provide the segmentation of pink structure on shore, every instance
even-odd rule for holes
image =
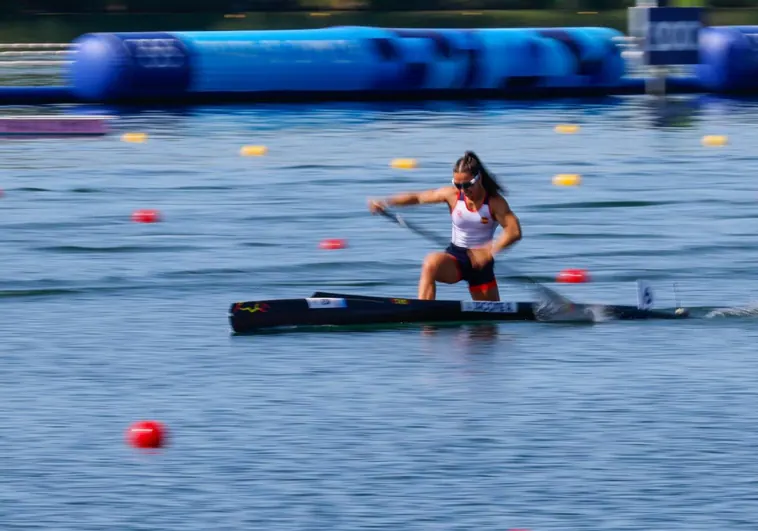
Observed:
[[[103,135],[109,133],[109,121],[113,119],[113,116],[97,115],[14,115],[12,116],[0,116],[0,135]]]

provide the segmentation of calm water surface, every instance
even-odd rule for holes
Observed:
[[[119,112],[114,134],[101,139],[14,140],[0,142],[0,246],[0,340],[0,445],[4,450],[0,519],[6,529],[207,529],[612,530],[754,530],[757,524],[758,371],[757,269],[758,109],[756,102],[693,97],[657,104],[643,97],[530,103],[241,106],[164,111],[87,108],[5,109],[9,112]],[[233,301],[305,296],[317,290],[407,297],[415,295],[419,265],[431,248],[424,240],[366,212],[366,198],[449,183],[452,163],[467,149],[473,149],[508,186],[511,206],[521,219],[525,239],[499,260],[549,283],[563,268],[586,268],[592,283],[554,286],[577,301],[636,304],[635,279],[651,281],[660,307],[675,306],[674,283],[682,306],[696,307],[697,320],[676,322],[608,322],[586,327],[517,322],[498,326],[232,336],[226,316]],[[135,453],[122,440],[128,424],[142,418],[162,420],[170,428],[171,445],[156,454]],[[444,235],[451,229],[444,206],[408,208],[406,217]],[[163,223],[132,224],[130,214],[141,207],[161,210]],[[550,180],[557,173],[580,173],[579,187],[554,187]],[[522,286],[502,281],[504,299],[531,300]],[[388,166],[393,157],[416,157],[420,168],[405,172]],[[705,149],[699,140],[706,134],[729,135],[729,145]],[[239,148],[252,143],[269,147],[266,157],[240,157]],[[318,249],[324,238],[345,238],[350,246],[337,252]],[[580,124],[580,133],[560,136],[552,130],[559,123]],[[466,298],[465,286],[444,287],[440,298]],[[129,130],[150,135],[142,145],[119,140]]]

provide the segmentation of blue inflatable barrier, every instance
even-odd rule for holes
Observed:
[[[623,35],[616,30],[605,28],[447,29],[397,29],[362,27],[333,27],[309,30],[174,32],[87,34],[76,40],[78,48],[69,72],[73,93],[83,101],[106,102],[153,99],[179,102],[205,95],[217,99],[232,96],[285,98],[289,94],[332,94],[353,99],[372,94],[416,94],[457,92],[475,96],[481,92],[496,92],[504,97],[547,89],[603,89],[606,93],[619,86],[625,71],[625,63],[613,39]]]
[[[124,99],[160,96],[178,97],[187,92],[189,87],[192,63],[188,50],[180,40],[167,33],[130,33],[126,34],[99,34],[87,35],[73,42],[79,45],[69,72],[73,92],[84,101],[116,101]]]
[[[700,63],[696,68],[696,74],[702,88],[712,92],[737,92],[756,91],[758,87],[758,26],[715,26],[701,29],[699,40],[700,46]]]
[[[70,87],[60,86],[5,86],[0,88],[0,105],[29,105],[59,103],[75,103],[77,100]]]
[[[422,100],[466,98],[557,97],[645,93],[645,80],[629,75],[615,39],[624,35],[611,28],[408,29],[364,27],[335,27],[309,30],[115,33],[89,33],[75,40],[73,62],[67,67],[68,87],[0,87],[0,104],[156,102],[162,104],[183,104],[195,102],[252,101],[414,99]],[[699,35],[700,61],[692,74],[666,80],[668,92],[758,93],[758,26],[718,26],[702,28]]]

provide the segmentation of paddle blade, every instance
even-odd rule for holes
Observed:
[[[534,304],[533,308],[536,320],[543,322],[559,322],[582,323],[594,323],[600,321],[605,320],[605,316],[593,307],[588,305],[572,304],[565,304],[541,301]]]
[[[533,285],[539,296],[538,300],[533,306],[535,316],[538,321],[549,322],[583,322],[592,323],[602,320],[602,316],[593,311],[591,306],[574,303],[570,300],[549,288],[540,284]]]

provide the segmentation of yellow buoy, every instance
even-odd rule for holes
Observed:
[[[250,145],[244,146],[240,149],[240,155],[245,156],[262,156],[266,154],[268,150],[265,146],[255,145]]]
[[[722,146],[726,145],[728,142],[728,137],[724,135],[707,135],[702,138],[702,144],[709,147]]]
[[[553,179],[553,184],[557,186],[578,186],[581,182],[581,176],[577,174],[557,174]]]
[[[560,124],[555,127],[555,132],[565,134],[572,134],[578,132],[580,128],[578,125],[568,124]]]
[[[146,141],[148,136],[146,133],[136,132],[132,132],[130,133],[126,133],[122,135],[121,139],[125,142],[138,143],[142,143]]]
[[[399,158],[395,159],[391,162],[391,167],[398,169],[412,169],[417,167],[419,165],[415,159],[405,158]]]

